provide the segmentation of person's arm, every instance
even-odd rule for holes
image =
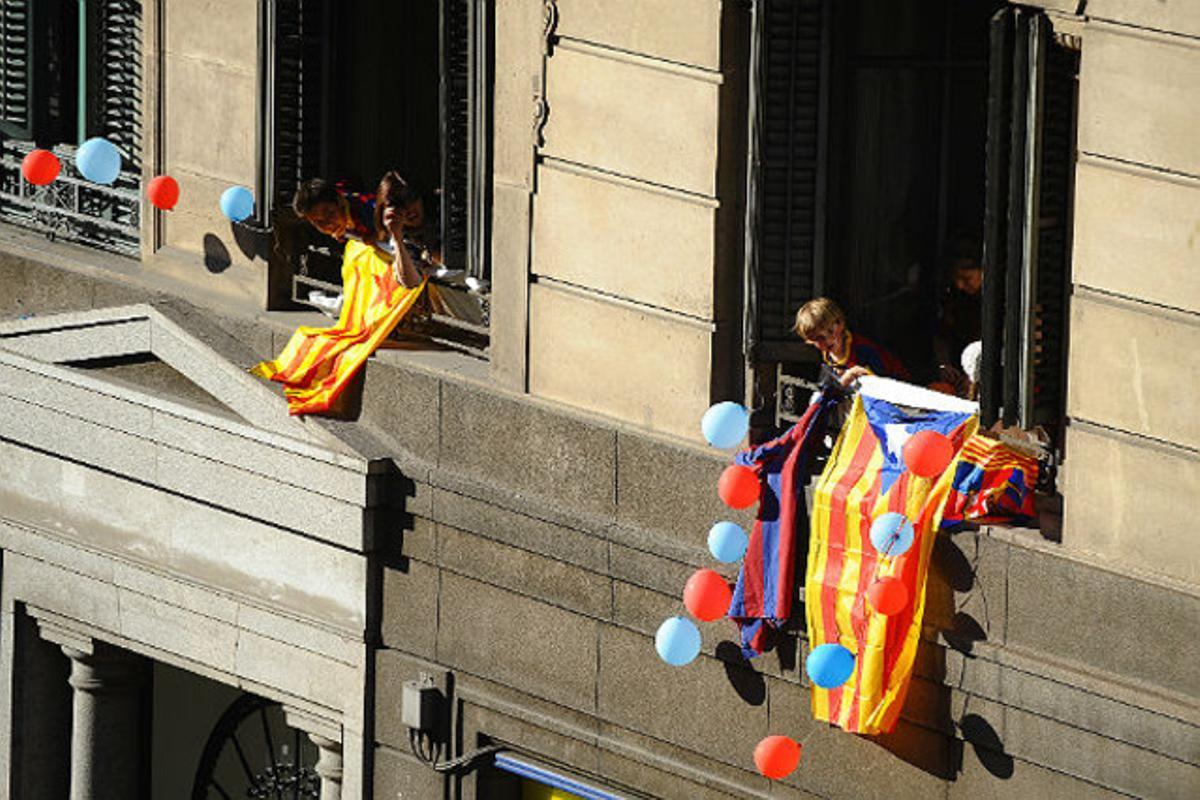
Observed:
[[[856,365],[845,370],[839,378],[839,382],[842,388],[848,388],[855,381],[864,376],[873,374],[871,370],[864,366],[860,365]]]
[[[403,240],[404,224],[398,219],[394,219],[391,225],[387,226],[387,232],[390,236],[394,251],[393,256],[393,273],[400,284],[407,289],[415,288],[422,283],[423,277],[414,262]]]
[[[423,277],[417,268],[407,248],[401,239],[392,238],[392,243],[395,249],[395,254],[393,260],[393,271],[398,281],[404,288],[411,289],[417,287],[422,283]]]

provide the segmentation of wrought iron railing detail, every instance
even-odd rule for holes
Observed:
[[[140,248],[141,196],[141,175],[123,171],[113,186],[98,185],[84,179],[74,167],[75,147],[63,145],[54,149],[63,169],[54,182],[46,186],[36,186],[26,181],[21,172],[21,160],[33,147],[32,143],[10,140],[0,143],[0,220],[41,232],[52,240],[59,238],[137,258]]]

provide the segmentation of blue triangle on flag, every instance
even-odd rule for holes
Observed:
[[[921,431],[932,430],[948,436],[972,415],[967,413],[935,410],[923,410],[913,413],[882,399],[860,395],[868,422],[880,443],[884,459],[881,471],[881,493],[885,495],[906,468],[903,459],[903,446],[912,435]]]

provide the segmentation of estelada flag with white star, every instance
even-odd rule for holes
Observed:
[[[352,239],[345,244],[342,272],[344,298],[337,324],[329,328],[299,327],[276,360],[261,362],[250,370],[253,374],[284,384],[290,415],[327,412],[368,357],[390,333],[417,301],[425,287],[425,281],[410,290],[396,280],[392,264],[371,245]]]
[[[826,643],[840,643],[855,655],[855,669],[846,683],[831,690],[812,686],[813,717],[831,722],[850,732],[872,734],[893,730],[906,696],[921,630],[926,583],[934,540],[954,473],[954,459],[940,475],[930,478],[918,477],[905,467],[903,444],[918,431],[932,430],[949,437],[956,455],[978,425],[974,404],[887,379],[866,378],[814,491],[806,585],[806,612],[810,649]],[[890,557],[876,551],[869,536],[873,520],[888,512],[900,513],[914,524],[914,544],[902,554]],[[905,608],[890,617],[876,611],[866,597],[872,582],[884,577],[893,577],[904,583],[909,599]]]

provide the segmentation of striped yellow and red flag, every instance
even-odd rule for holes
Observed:
[[[352,239],[346,243],[342,267],[343,301],[338,322],[330,328],[299,327],[276,360],[262,362],[250,370],[255,375],[284,384],[290,415],[327,412],[367,358],[389,334],[420,298],[425,282],[408,290],[396,281],[391,263],[370,245]]]
[[[806,612],[810,647],[837,642],[855,654],[855,671],[844,685],[833,689],[811,688],[814,718],[831,722],[850,732],[872,734],[892,731],[896,724],[907,692],[920,635],[931,552],[954,470],[949,468],[936,478],[920,478],[905,468],[901,451],[907,438],[920,430],[934,430],[949,437],[956,453],[977,428],[977,418],[969,406],[945,410],[916,410],[867,395],[866,388],[857,398],[814,492],[806,586]],[[900,555],[889,557],[877,552],[868,535],[873,521],[884,512],[899,512],[914,524],[914,545]],[[905,585],[910,599],[905,609],[889,617],[874,611],[865,595],[875,579],[895,577]]]

